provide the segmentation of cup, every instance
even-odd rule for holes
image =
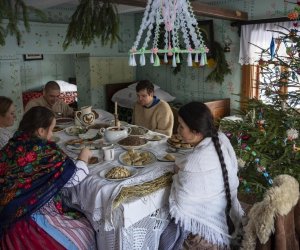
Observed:
[[[103,153],[103,157],[104,161],[110,161],[114,160],[114,146],[104,146],[106,147],[102,147]]]

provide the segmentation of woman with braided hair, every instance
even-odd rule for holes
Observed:
[[[237,198],[237,190],[239,183],[237,175],[237,161],[235,153],[227,137],[215,128],[212,115],[208,107],[204,104],[200,102],[191,102],[180,108],[178,114],[178,120],[179,124],[178,131],[184,141],[194,146],[193,151],[181,158],[176,159],[176,173],[173,177],[173,181],[169,200],[170,212],[172,220],[162,235],[160,241],[160,249],[204,249],[217,250],[230,249],[230,244],[236,233],[240,224],[243,211]]]

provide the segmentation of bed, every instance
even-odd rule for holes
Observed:
[[[59,97],[59,98],[74,108],[78,107],[77,106],[77,86],[74,84],[70,83],[60,80],[54,80],[60,85],[61,93]],[[41,87],[30,90],[25,91],[22,93],[23,107],[25,107],[27,103],[31,100],[39,97],[43,95],[43,86],[41,86]]]
[[[125,83],[105,84],[106,100],[106,107],[109,112],[114,113],[114,101],[117,101],[118,105],[119,112],[119,119],[127,122],[131,123],[132,111],[132,103],[124,105],[123,104],[124,95],[132,93],[132,95],[136,96],[134,91],[132,92],[127,91],[123,92],[125,88],[126,90],[130,86],[134,86],[135,82],[123,82]],[[224,99],[206,101],[205,103],[211,111],[213,115],[215,120],[218,120],[226,116],[230,116],[230,101],[229,97]],[[177,114],[178,109],[183,104],[176,104],[171,102],[176,98],[168,94],[160,91],[158,86],[155,86],[155,93],[162,93],[163,97],[169,103],[173,112],[174,116],[174,124],[173,133],[177,133],[177,128],[178,124],[177,119],[178,115]],[[117,99],[115,98],[117,93],[119,94]]]

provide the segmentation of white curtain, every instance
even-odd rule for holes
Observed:
[[[293,24],[292,20],[287,22],[270,23],[256,24],[246,25],[242,25],[241,31],[239,62],[241,65],[248,64],[257,64],[259,59],[261,58],[261,49],[251,44],[254,44],[264,49],[270,48],[271,41],[273,36],[275,38],[280,37],[280,34],[276,32],[268,31],[269,30],[279,31],[283,32],[288,35],[289,31],[281,27],[289,29],[293,28]],[[283,43],[281,43],[279,49],[277,53],[281,56],[286,56],[285,47]],[[264,60],[268,60],[271,58],[264,58]],[[275,42],[275,48],[278,46]]]

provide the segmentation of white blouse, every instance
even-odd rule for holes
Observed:
[[[9,139],[13,137],[13,134],[9,129],[0,127],[0,149],[1,149],[6,145],[9,140]]]

